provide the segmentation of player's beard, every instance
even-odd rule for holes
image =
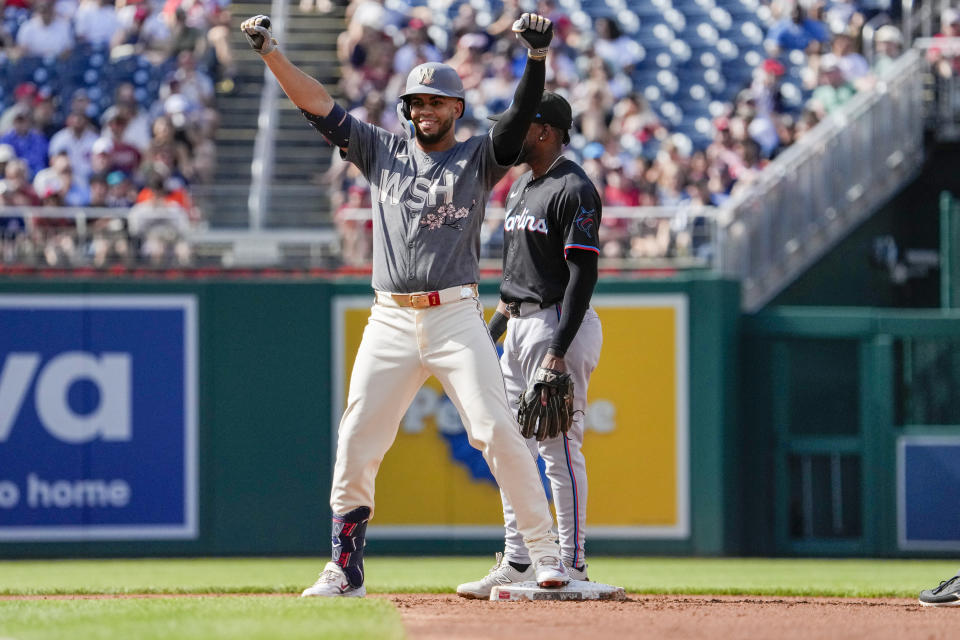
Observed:
[[[454,121],[452,118],[438,123],[436,132],[431,134],[424,134],[420,128],[419,123],[416,123],[416,135],[418,140],[425,145],[433,144],[443,139],[448,133],[453,125]]]

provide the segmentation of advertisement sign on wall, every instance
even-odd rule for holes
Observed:
[[[162,539],[197,538],[197,314],[194,296],[6,295],[0,299],[0,541]]]
[[[588,516],[589,534],[602,537],[683,539],[689,537],[688,348],[688,306],[685,294],[658,295],[594,296],[592,303],[603,323],[603,350],[589,387],[584,444],[590,486]],[[376,482],[376,516],[370,536],[397,538],[502,536],[502,512],[499,491],[480,453],[469,445],[457,411],[435,378],[430,378],[415,398],[403,420],[396,441],[382,463]],[[335,431],[346,399],[350,371],[369,314],[370,296],[345,296],[335,299],[333,347],[334,359],[333,423]],[[483,299],[489,317],[496,299]]]
[[[900,549],[937,551],[960,550],[960,510],[956,509],[960,501],[960,437],[950,436],[918,436],[900,436],[897,443],[898,511],[898,543]]]

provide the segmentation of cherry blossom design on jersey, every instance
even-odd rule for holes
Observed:
[[[459,231],[462,230],[461,220],[469,216],[469,212],[476,205],[475,199],[471,204],[471,208],[463,207],[457,208],[452,204],[441,205],[435,212],[428,213],[422,216],[420,223],[420,227],[426,227],[430,230],[436,230],[443,226],[450,227]]]

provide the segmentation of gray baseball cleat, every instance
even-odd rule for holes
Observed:
[[[363,597],[367,594],[363,583],[357,587],[352,586],[340,566],[333,562],[328,562],[317,580],[313,585],[302,592],[301,597],[319,596],[324,597]]]
[[[534,563],[534,568],[538,585],[542,588],[560,588],[569,584],[570,578],[562,561],[557,556],[544,556],[537,559]]]
[[[579,569],[565,562],[566,570],[572,581],[589,581],[587,573],[587,565],[585,564]]]
[[[919,596],[919,601],[921,605],[926,606],[939,607],[960,606],[960,573],[947,580],[942,581],[938,587],[922,591]]]
[[[492,587],[534,580],[534,572],[532,567],[528,567],[526,571],[522,572],[515,570],[504,558],[503,553],[497,552],[495,564],[484,578],[478,581],[461,584],[457,588],[457,594],[461,597],[473,599],[489,599]]]

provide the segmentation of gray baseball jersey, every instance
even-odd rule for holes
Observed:
[[[375,290],[400,293],[438,290],[479,281],[480,230],[490,190],[510,167],[497,164],[490,133],[472,137],[446,151],[429,153],[421,150],[413,139],[391,133],[373,125],[354,120],[345,158],[359,168],[370,184],[373,210],[373,252],[372,285]]]

